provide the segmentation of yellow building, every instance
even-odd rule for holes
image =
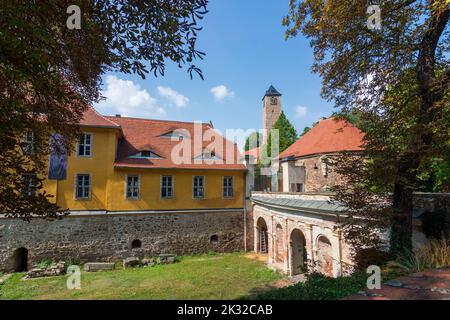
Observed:
[[[54,201],[64,210],[69,209],[69,214],[62,219],[51,221],[36,219],[31,224],[18,219],[0,217],[0,271],[23,271],[42,260],[91,262],[112,261],[129,257],[152,257],[162,254],[187,254],[211,252],[229,252],[245,250],[249,241],[247,212],[244,205],[246,168],[241,162],[236,145],[223,137],[208,124],[102,116],[90,107],[81,122],[81,134],[72,153],[66,155],[54,152],[50,154],[48,175],[44,183],[44,190],[55,196]],[[26,142],[33,144],[31,133]],[[56,133],[51,140],[58,141]],[[30,181],[30,193],[33,186]]]
[[[245,181],[245,166],[240,163],[236,145],[226,140],[208,124],[117,117],[104,117],[91,108],[86,113],[81,123],[82,133],[73,152],[69,155],[64,179],[48,179],[45,183],[45,190],[55,196],[55,201],[61,208],[73,211],[143,211],[209,209],[242,209],[244,205]]]

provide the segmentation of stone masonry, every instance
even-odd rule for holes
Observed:
[[[303,192],[322,192],[329,191],[331,187],[342,183],[342,177],[336,173],[332,165],[333,155],[319,155],[315,156],[306,157],[291,161],[286,161],[282,163],[283,179],[283,192],[296,192],[296,184],[303,184]]]
[[[270,133],[270,131],[280,116],[282,111],[281,96],[265,96],[263,100],[263,146],[267,141],[268,136]]]
[[[181,213],[97,214],[84,214],[69,216],[59,221],[45,221],[41,219],[36,219],[29,223],[20,220],[0,218],[0,271],[14,271],[15,259],[14,253],[19,249],[27,253],[27,263],[28,267],[42,260],[88,262],[104,262],[134,256],[140,257],[157,255],[167,253],[180,255],[213,251],[218,252],[230,252],[243,250],[244,242],[244,223],[243,212],[239,210],[229,210],[225,211],[213,211]]]
[[[316,156],[297,160],[296,165],[301,165],[305,167],[305,192],[319,192],[328,191],[330,187],[337,185],[342,183],[342,177],[334,171],[332,166],[329,164],[332,160],[332,156],[327,156],[326,158],[322,156]],[[328,164],[324,163],[329,160]]]

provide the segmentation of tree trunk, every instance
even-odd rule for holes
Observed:
[[[394,187],[394,199],[393,204],[394,214],[392,220],[392,225],[390,237],[390,254],[394,259],[407,254],[412,251],[412,233],[413,189],[405,185],[405,183],[397,182]]]
[[[412,252],[412,233],[413,211],[413,204],[414,188],[416,184],[417,169],[419,168],[420,162],[419,158],[412,153],[405,153],[399,161],[397,177],[397,180],[394,186],[393,205],[394,213],[392,219],[392,225],[390,239],[390,254],[394,259],[409,253]]]
[[[443,9],[437,6],[432,10],[429,22],[429,27],[425,33],[419,48],[419,54],[416,69],[416,76],[420,90],[421,105],[415,129],[413,133],[415,137],[412,142],[408,147],[406,152],[399,161],[397,181],[394,188],[394,201],[393,205],[394,213],[392,220],[392,226],[390,238],[390,253],[393,258],[397,258],[402,255],[412,251],[412,231],[413,193],[415,185],[417,172],[421,162],[426,157],[433,139],[433,134],[430,128],[431,117],[430,112],[436,104],[442,101],[444,96],[443,89],[437,82],[435,71],[435,59],[436,47],[449,19],[449,13],[448,4]],[[432,8],[439,1],[435,1],[431,6]]]

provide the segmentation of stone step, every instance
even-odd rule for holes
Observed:
[[[115,264],[113,263],[103,263],[95,262],[91,262],[89,263],[85,263],[84,266],[84,270],[87,272],[108,271],[111,271],[115,269]]]

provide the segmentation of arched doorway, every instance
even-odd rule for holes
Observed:
[[[291,234],[291,269],[292,275],[295,275],[303,273],[307,271],[307,257],[306,244],[306,240],[303,233],[298,229],[294,229]]]
[[[318,271],[328,276],[332,277],[333,275],[333,265],[332,248],[331,243],[327,237],[323,236],[319,236],[317,242],[317,246],[318,252],[317,257],[318,267]]]
[[[27,271],[28,267],[28,250],[24,248],[19,248],[14,251],[13,256],[13,271],[16,272],[22,272]]]
[[[284,262],[285,253],[284,242],[283,240],[284,238],[282,226],[279,223],[276,227],[275,238],[275,261],[278,262]]]
[[[267,254],[268,252],[268,230],[267,225],[265,221],[262,217],[260,217],[257,222],[257,253],[263,254]]]

